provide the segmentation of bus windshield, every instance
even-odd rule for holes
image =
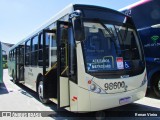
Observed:
[[[126,70],[130,70],[138,68],[139,63],[142,61],[142,56],[141,49],[138,45],[138,38],[133,28],[111,24],[104,23],[98,22],[84,22],[85,39],[82,43],[83,51],[85,62],[87,72],[100,72],[111,71]]]

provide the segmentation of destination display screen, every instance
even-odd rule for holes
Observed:
[[[94,58],[90,57],[87,61],[87,69],[90,71],[102,70],[106,70],[114,68],[113,62],[113,58],[108,56],[107,56],[103,58],[98,58],[96,59],[93,57]]]

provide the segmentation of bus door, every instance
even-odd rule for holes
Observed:
[[[16,79],[17,81],[15,82],[20,82],[24,81],[24,46],[23,45],[19,45],[16,49]]]
[[[16,63],[16,79],[14,81],[16,84],[19,80],[19,61],[20,55],[19,51],[19,47],[20,46],[16,47],[16,53],[15,57]]]
[[[70,99],[69,78],[68,70],[69,71],[68,58],[69,54],[68,56],[68,44],[69,34],[68,36],[69,27],[68,22],[66,22],[58,21],[57,24],[57,60],[58,64],[57,75],[58,80],[57,83],[58,86],[57,90],[58,90],[57,94],[58,104],[58,108],[60,108],[69,107],[70,103]]]
[[[19,66],[18,72],[19,70],[19,82],[24,81],[24,45],[20,45],[19,48],[19,59],[18,64],[19,62],[18,66],[19,64],[18,68]]]
[[[57,96],[57,88],[56,90],[57,86],[57,62],[56,64],[57,59],[55,58],[57,58],[56,51],[56,40],[52,38],[55,37],[56,33],[56,31],[54,30],[43,30],[43,37],[40,39],[43,39],[43,56],[42,54],[43,58],[42,57],[43,61],[43,77],[44,75],[43,84],[43,97],[48,99],[49,98],[56,98]],[[40,56],[40,53],[39,54]]]

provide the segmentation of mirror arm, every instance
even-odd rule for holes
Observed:
[[[74,11],[70,14],[69,15],[69,19],[76,18],[80,18],[81,16],[81,11],[80,10],[76,10]]]

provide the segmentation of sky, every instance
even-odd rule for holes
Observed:
[[[136,2],[140,0],[0,0],[0,41],[7,43],[17,44],[15,43],[17,43],[34,31],[34,30],[40,26],[48,20],[58,12],[68,5],[72,3],[76,3],[94,5],[101,6],[117,10],[131,4]]]

